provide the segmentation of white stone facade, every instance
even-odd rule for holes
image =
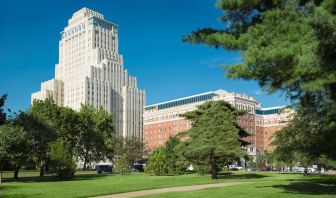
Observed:
[[[62,38],[59,43],[59,62],[55,67],[55,78],[41,84],[41,91],[32,94],[32,100],[39,99],[52,98],[57,105],[69,107],[75,110],[79,110],[82,104],[87,104],[97,108],[102,107],[107,111],[113,114],[115,127],[118,134],[125,136],[132,136],[143,137],[143,109],[145,105],[145,91],[137,88],[137,81],[135,77],[129,76],[127,71],[124,67],[123,61],[123,57],[118,51],[118,26],[104,19],[103,15],[87,8],[84,8],[74,13],[68,24],[61,33]]]

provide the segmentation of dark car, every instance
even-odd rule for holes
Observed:
[[[112,173],[112,165],[98,165],[96,168],[98,174],[105,173]]]
[[[144,168],[142,164],[136,164],[132,166],[132,169],[131,167],[132,172],[144,172]]]

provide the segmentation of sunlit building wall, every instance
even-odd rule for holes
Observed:
[[[74,109],[79,110],[82,104],[87,104],[96,108],[102,107],[107,111],[113,114],[116,131],[121,135],[126,136],[143,136],[143,110],[145,103],[145,91],[137,88],[137,79],[129,75],[124,66],[123,57],[119,52],[118,31],[118,25],[105,20],[102,14],[87,8],[84,8],[72,14],[74,15],[69,19],[68,24],[61,33],[61,39],[59,42],[59,62],[55,67],[55,78],[41,84],[41,90],[32,94],[32,100],[39,99],[52,98],[56,104]]]

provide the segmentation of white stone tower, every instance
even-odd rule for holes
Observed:
[[[127,71],[124,67],[122,55],[118,51],[118,26],[104,19],[103,15],[87,8],[84,8],[74,13],[68,24],[61,33],[61,39],[59,43],[59,63],[55,65],[55,78],[41,84],[41,90],[32,94],[32,100],[39,99],[51,98],[60,106],[64,106],[69,107],[75,110],[79,110],[81,104],[87,104],[97,108],[102,107],[107,111],[113,114],[114,118],[114,122],[117,133],[124,136],[132,136],[143,137],[143,109],[145,105],[145,91],[137,88],[137,81],[135,77],[129,76]]]

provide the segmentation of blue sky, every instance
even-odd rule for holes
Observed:
[[[41,82],[54,77],[54,66],[58,61],[58,42],[60,38],[59,34],[66,25],[73,12],[85,7],[95,10],[103,14],[106,19],[119,25],[120,53],[124,54],[125,66],[130,74],[137,77],[139,87],[146,90],[147,96],[147,104],[151,104],[199,93],[217,89],[224,89],[230,91],[242,92],[255,97],[266,107],[281,105],[290,103],[280,93],[268,95],[260,89],[257,83],[253,81],[235,80],[225,79],[224,71],[220,65],[226,65],[241,61],[240,55],[235,52],[230,52],[201,45],[193,45],[181,42],[183,36],[198,28],[211,26],[220,28],[225,26],[217,21],[222,12],[215,8],[215,0],[145,0],[141,1],[123,0],[102,0],[96,1],[70,0],[24,0],[20,1],[6,0],[0,0],[0,44],[0,94],[9,93],[7,107],[14,111],[27,109],[30,104],[30,94],[39,90]]]

